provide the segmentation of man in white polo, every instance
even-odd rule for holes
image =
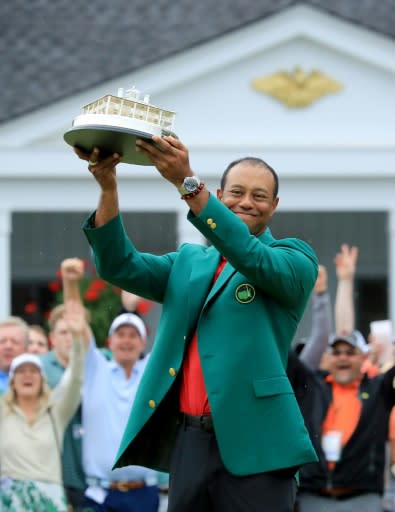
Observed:
[[[122,313],[114,319],[109,329],[108,338],[112,359],[108,360],[92,339],[85,358],[84,379],[82,391],[82,458],[87,487],[82,505],[85,512],[158,512],[159,492],[157,484],[157,472],[143,467],[129,466],[114,470],[112,468],[139,384],[149,357],[144,352],[147,335],[146,326],[140,317],[132,313]],[[80,258],[68,258],[62,262],[62,278],[64,301],[71,299],[81,301],[80,282],[84,276],[84,264]]]
[[[129,466],[112,471],[112,467],[138,386],[149,357],[143,355],[147,335],[144,323],[140,317],[132,313],[123,313],[115,318],[109,330],[109,347],[112,353],[112,360],[108,361],[92,341],[86,357],[83,391],[83,463],[88,485],[84,505],[87,509],[97,512],[141,512],[154,512],[158,511],[159,497],[156,472],[143,467]]]

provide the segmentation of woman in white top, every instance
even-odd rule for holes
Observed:
[[[73,344],[70,356],[70,370],[65,376],[57,393],[51,392],[44,377],[40,358],[34,354],[25,353],[15,358],[11,364],[8,391],[0,398],[0,512],[67,512],[67,506],[62,483],[61,466],[61,453],[64,431],[80,402],[80,390],[82,382],[84,345],[89,343],[89,329],[85,320],[85,312],[82,305],[70,301],[66,306],[66,319],[73,334]]]

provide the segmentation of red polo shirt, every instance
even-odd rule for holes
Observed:
[[[210,407],[204,381],[200,358],[198,350],[198,343],[196,330],[187,349],[186,355],[182,367],[182,379],[180,393],[180,411],[189,415],[198,416],[210,413]],[[212,284],[213,285],[224,267],[226,263],[226,259],[222,257],[216,270]]]

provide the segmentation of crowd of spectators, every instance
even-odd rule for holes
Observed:
[[[72,258],[63,261],[61,267],[64,302],[52,310],[48,320],[48,331],[39,325],[29,325],[19,317],[10,316],[0,322],[0,510],[6,512],[108,512],[165,512],[168,487],[168,476],[143,467],[130,466],[113,470],[112,466],[144,368],[149,358],[147,347],[147,328],[136,307],[139,297],[123,293],[123,307],[114,318],[109,330],[107,351],[98,348],[89,325],[89,313],[83,306],[80,294],[80,282],[84,276],[83,260]],[[337,288],[333,306],[328,290],[327,269],[321,265],[312,297],[312,321],[310,337],[295,344],[289,356],[288,374],[319,459],[318,463],[305,466],[299,473],[298,508],[300,512],[327,511],[394,512],[395,452],[395,394],[394,390],[395,368],[391,351],[385,351],[381,341],[371,333],[366,338],[357,330],[354,300],[354,285],[359,249],[343,245],[334,260]]]
[[[114,318],[109,330],[106,348],[98,348],[89,324],[89,311],[83,306],[80,294],[80,283],[84,276],[84,262],[77,258],[68,258],[61,263],[64,302],[51,310],[48,320],[48,331],[39,325],[29,325],[19,317],[9,317],[0,323],[0,384],[1,388],[0,409],[0,511],[5,512],[103,512],[111,511],[154,512],[166,509],[168,481],[167,475],[140,467],[128,467],[112,471],[112,466],[139,382],[149,357],[146,352],[147,327],[135,309],[139,298],[123,293],[123,307]]]

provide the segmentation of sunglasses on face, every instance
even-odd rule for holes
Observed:
[[[351,349],[346,349],[342,350],[338,349],[333,349],[331,352],[332,355],[336,357],[338,357],[342,355],[345,355],[349,357],[355,356],[357,353],[358,352],[354,349],[349,348]]]

